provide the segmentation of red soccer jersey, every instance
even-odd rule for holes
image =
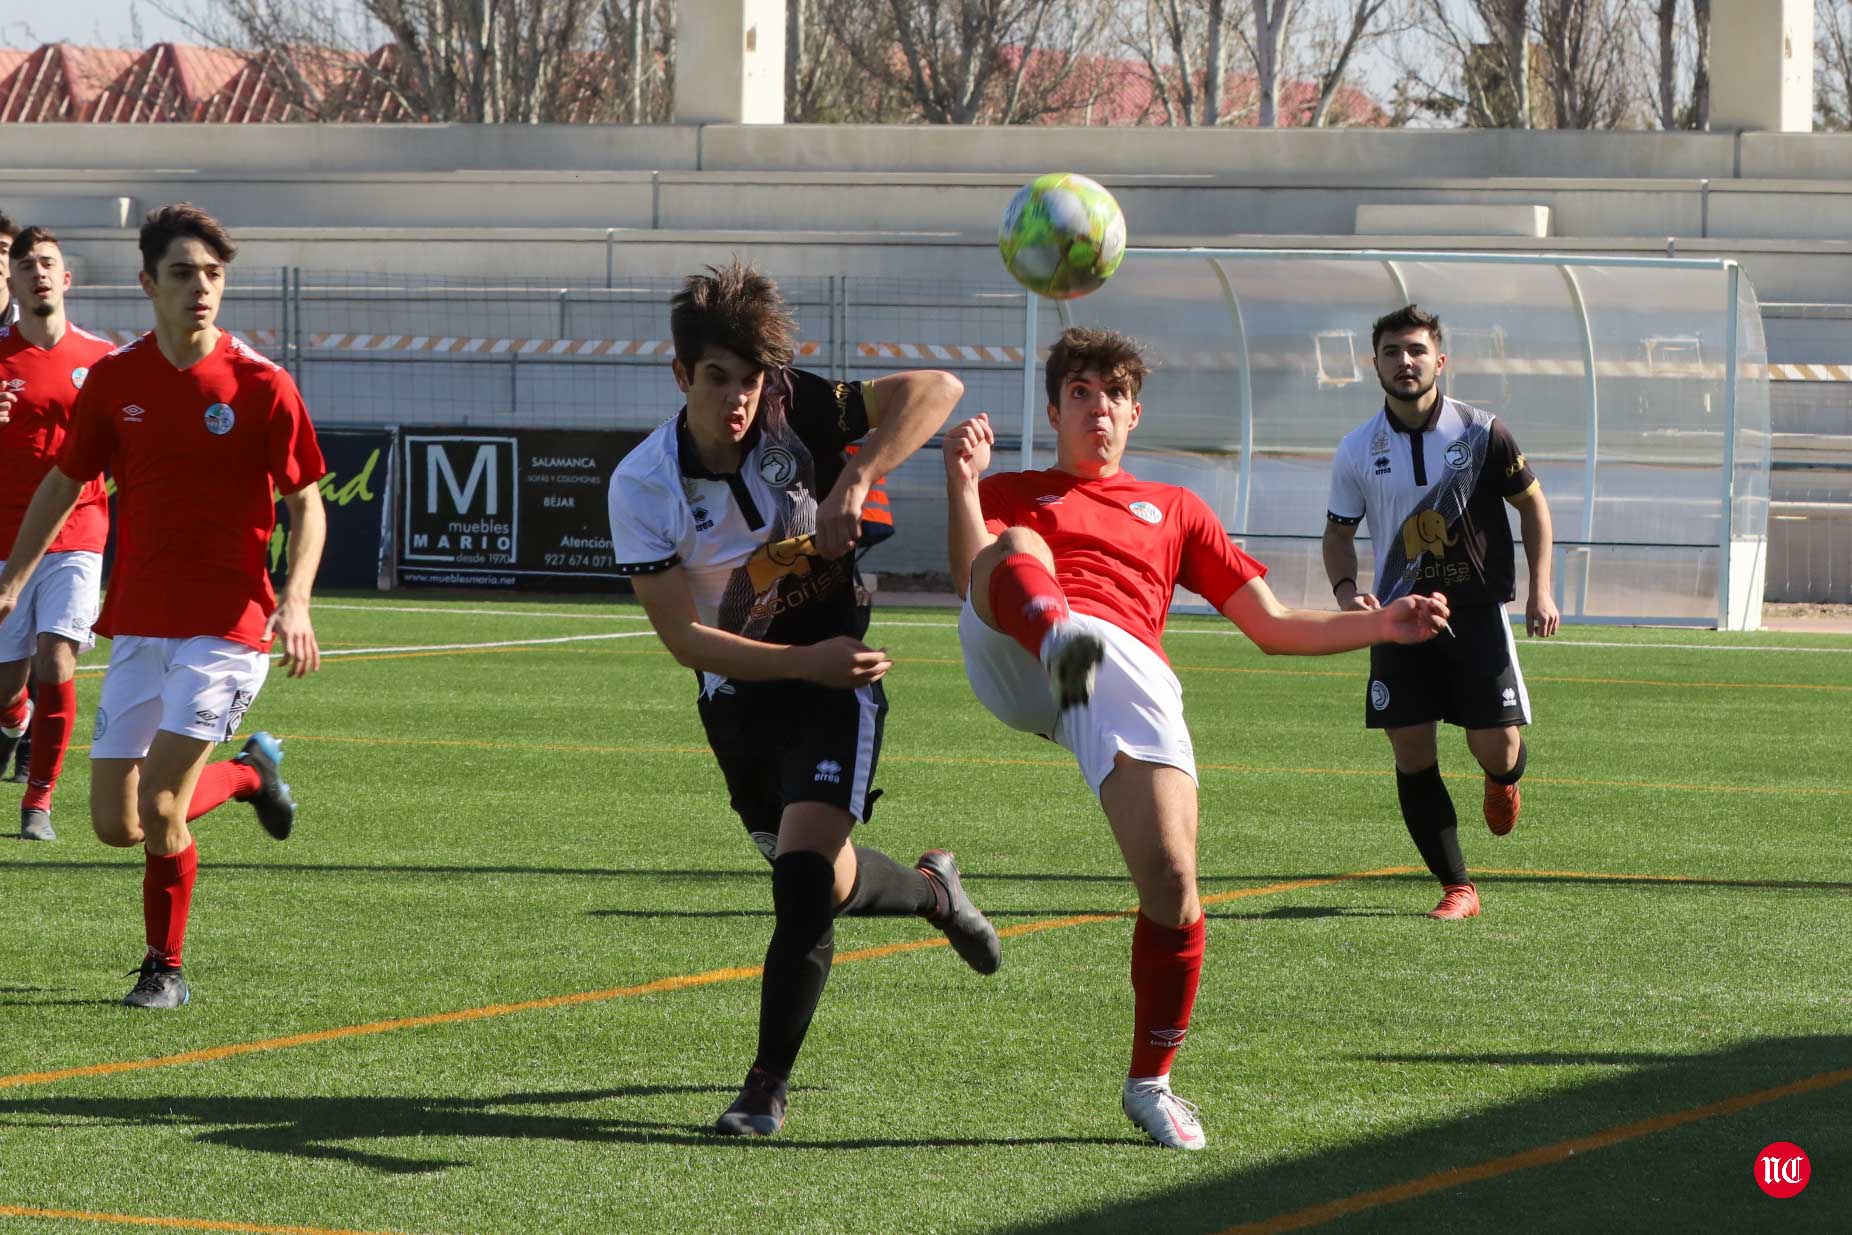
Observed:
[[[0,388],[18,396],[7,423],[0,426],[0,562],[9,556],[27,505],[56,458],[70,427],[74,405],[91,366],[114,349],[115,344],[72,326],[50,350],[33,345],[16,327],[0,328]],[[100,478],[83,485],[75,509],[47,551],[103,551],[108,532],[107,494]]]
[[[151,332],[94,365],[77,403],[74,423],[56,464],[69,478],[86,482],[107,467],[118,488],[117,553],[97,631],[107,636],[218,637],[268,651],[262,629],[277,603],[267,570],[268,542],[275,523],[275,490],[290,494],[319,479],[326,469],[312,424],[295,384],[286,372],[225,332],[210,355],[185,369],[176,369],[162,354]]]
[[[980,481],[980,502],[988,530],[999,534],[1008,526],[1023,526],[1039,533],[1054,552],[1057,579],[1074,611],[1109,620],[1164,656],[1161,639],[1174,589],[1180,584],[1219,609],[1248,581],[1266,574],[1266,567],[1234,546],[1207,505],[1195,494],[1178,486],[1140,481],[1124,471],[1092,482],[1054,469],[995,474]]]

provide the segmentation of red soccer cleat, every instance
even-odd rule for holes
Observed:
[[[1434,920],[1460,920],[1481,915],[1481,908],[1474,884],[1445,884],[1443,897],[1435,909],[1425,915]]]
[[[1500,785],[1488,776],[1485,780],[1483,803],[1483,815],[1490,831],[1496,836],[1505,836],[1512,831],[1518,818],[1521,804],[1521,792],[1518,784]]]

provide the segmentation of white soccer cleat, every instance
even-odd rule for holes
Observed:
[[[1155,1142],[1162,1146],[1185,1150],[1202,1150],[1207,1144],[1196,1106],[1174,1095],[1170,1089],[1168,1076],[1155,1078],[1129,1079],[1123,1088],[1122,1107],[1126,1115]]]
[[[1089,702],[1095,686],[1098,668],[1104,657],[1104,642],[1093,633],[1065,622],[1051,630],[1043,645],[1041,659],[1049,675],[1059,710],[1064,712],[1071,707],[1084,706]]]

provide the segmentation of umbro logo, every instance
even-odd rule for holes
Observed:
[[[140,423],[145,415],[145,410],[138,405],[130,404],[121,409],[123,420],[128,423]]]
[[[1176,1048],[1182,1044],[1188,1031],[1184,1029],[1151,1029],[1149,1045],[1164,1048]]]
[[[835,760],[825,759],[817,764],[814,781],[820,783],[840,783],[842,770],[841,764]]]
[[[11,392],[16,392],[24,389],[27,384],[26,379],[20,378],[0,380],[0,390]]]
[[[1038,506],[1051,506],[1062,501],[1062,495],[1050,494],[1046,494],[1037,497],[1035,501]]]
[[[196,719],[202,723],[210,724],[219,720],[219,715],[215,712],[205,709],[196,710]]]

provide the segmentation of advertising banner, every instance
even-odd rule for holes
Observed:
[[[384,566],[393,506],[392,481],[395,433],[389,429],[357,430],[321,429],[316,434],[329,470],[319,483],[327,518],[327,539],[316,578],[315,589],[378,589]],[[269,563],[274,585],[280,590],[287,575],[290,531],[287,508],[279,501],[277,523],[271,539]]]
[[[642,433],[557,430],[513,430],[470,433],[444,428],[406,428],[399,435],[403,498],[398,533],[396,577],[401,586],[570,591],[628,591],[627,584],[613,572],[605,491],[619,460],[644,437]]]

